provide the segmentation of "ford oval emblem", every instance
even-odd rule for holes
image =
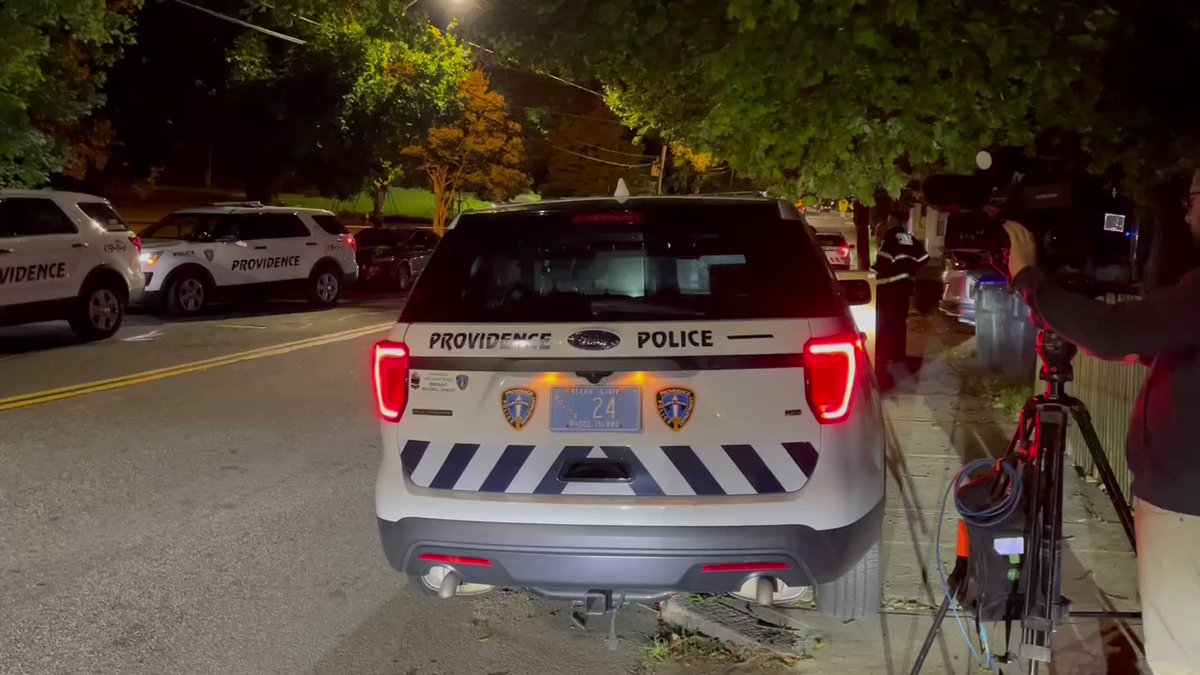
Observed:
[[[579,349],[591,351],[607,350],[617,347],[621,341],[619,335],[607,330],[594,329],[575,332],[567,337],[567,343]]]

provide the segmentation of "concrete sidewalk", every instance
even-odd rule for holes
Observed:
[[[933,540],[942,499],[949,482],[965,461],[1002,454],[1016,423],[983,398],[960,395],[960,382],[980,373],[973,360],[960,356],[971,343],[947,352],[967,335],[925,316],[921,321],[936,328],[913,338],[909,353],[924,353],[925,362],[917,374],[898,377],[898,386],[886,396],[889,477],[884,536],[884,612],[876,619],[845,624],[831,622],[805,610],[766,610],[736,603],[715,610],[679,597],[664,612],[668,621],[710,621],[719,614],[718,625],[739,614],[752,613],[759,621],[745,621],[735,630],[778,651],[804,655],[799,673],[908,673],[943,595],[933,561]],[[1106,494],[1068,469],[1064,498],[1064,558],[1063,591],[1078,609],[1137,611],[1136,562]],[[1120,622],[1076,619],[1063,626],[1055,636],[1053,665],[1042,673],[1137,674],[1141,627]],[[930,674],[974,672],[962,633],[950,615],[923,671]],[[953,564],[957,515],[951,502],[943,519],[941,554],[947,576]],[[1003,625],[988,625],[995,651],[1003,652]],[[762,626],[762,622],[791,628],[785,632]]]

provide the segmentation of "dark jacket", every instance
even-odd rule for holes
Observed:
[[[929,256],[922,244],[902,227],[895,224],[884,233],[873,267],[877,273],[878,285],[912,278],[921,267],[928,262]]]
[[[1150,373],[1139,394],[1127,439],[1127,461],[1134,475],[1133,495],[1161,508],[1192,515],[1200,515],[1200,317],[1200,269],[1187,273],[1177,285],[1152,293],[1143,299],[1111,305],[1069,292],[1048,279],[1043,271],[1032,267],[1022,271],[1014,281],[1043,325],[1098,357],[1113,360],[1136,355],[1150,364]]]

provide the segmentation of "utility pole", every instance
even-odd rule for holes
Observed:
[[[667,147],[665,142],[662,147],[659,165],[657,195],[663,195],[663,183],[666,171]]]

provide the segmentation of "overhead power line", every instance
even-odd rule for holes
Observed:
[[[606,159],[596,157],[558,146],[550,142],[540,138],[523,135],[523,138],[544,144],[555,150],[572,155],[595,162],[625,168],[647,168],[656,165],[658,161],[653,161],[640,164],[634,164],[611,161]]]
[[[589,88],[577,83],[541,70],[534,68],[528,68],[530,72],[549,78],[591,94],[603,99],[605,98],[603,93]],[[507,60],[510,65],[522,66],[521,64],[513,59],[504,59],[493,50],[489,48],[469,40],[464,39],[463,42],[469,45],[487,53],[499,59]]]
[[[227,15],[210,9],[193,4],[184,0],[173,0],[178,4],[206,14],[215,18],[229,22],[294,44],[303,45],[308,44],[305,40],[263,27],[232,16]]]
[[[203,13],[218,19],[298,45],[307,45],[305,40],[276,31],[182,0],[172,0],[178,4]],[[543,139],[523,134],[522,139],[544,144],[557,151],[569,154],[591,161],[624,168],[646,168],[656,165],[655,161],[637,164],[612,161],[561,147]],[[603,98],[603,94],[560,77],[534,69],[533,72]],[[591,120],[599,122],[624,126],[621,122],[597,117],[547,110],[551,114]],[[624,152],[586,143],[583,146],[614,154],[640,158],[648,158],[654,156]],[[493,50],[468,40],[463,40],[469,45],[498,57]],[[485,98],[472,92],[467,93],[507,113],[507,107],[496,106]],[[299,19],[313,25],[322,25],[318,22],[299,15],[294,15]],[[502,124],[504,120],[488,117],[491,121]],[[516,108],[529,109],[536,106],[511,106]]]
[[[632,153],[611,149],[601,146],[588,143],[581,143],[582,146],[617,155],[638,158],[649,158],[653,159],[658,157],[658,155],[652,155],[641,153]]]
[[[599,163],[626,168],[644,168],[656,165],[657,161],[636,164],[624,162],[619,162],[593,156],[556,145],[544,139],[522,134],[525,139],[544,144],[556,150]],[[508,113],[507,106],[501,106],[474,92],[467,90],[463,91],[469,95],[487,104],[493,110]],[[600,146],[586,143],[582,145],[617,154],[625,154],[630,156],[643,158],[654,157],[650,155],[638,155],[631,153],[625,153]],[[504,124],[505,121],[482,113],[483,117],[498,124]]]

